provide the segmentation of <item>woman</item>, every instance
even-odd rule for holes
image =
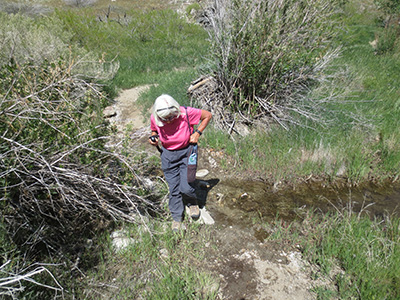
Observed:
[[[184,210],[184,206],[182,194],[187,195],[190,199],[189,205],[190,215],[194,219],[199,218],[200,214],[194,187],[187,181],[187,173],[188,151],[190,144],[196,144],[199,138],[213,116],[209,111],[190,107],[182,107],[169,95],[163,94],[157,98],[154,104],[151,117],[151,128],[152,132],[149,141],[153,146],[157,146],[160,140],[162,145],[161,158],[162,169],[169,188],[169,208],[173,219],[172,226],[172,231],[177,231],[184,228],[182,222]],[[193,126],[197,124],[201,122],[196,130],[193,130]]]

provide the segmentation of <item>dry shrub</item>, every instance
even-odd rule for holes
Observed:
[[[217,120],[224,120],[220,127],[231,128],[237,123],[252,124],[257,119],[266,124],[272,119],[287,129],[288,123],[299,123],[299,119],[294,117],[293,111],[299,116],[313,119],[316,115],[312,108],[316,107],[312,99],[298,101],[299,95],[304,95],[313,84],[324,79],[323,71],[338,54],[338,50],[330,50],[329,42],[337,30],[335,16],[339,8],[339,1],[321,0],[300,1],[294,0],[283,1],[265,0],[215,0],[213,9],[208,11],[209,26],[208,30],[212,44],[211,71],[221,95],[216,103],[210,95],[205,101],[211,103],[207,108],[220,107],[226,115],[217,115]]]
[[[40,3],[31,3],[35,1],[27,0],[19,0],[17,1],[4,1],[0,2],[0,11],[5,12],[11,14],[23,14],[29,16],[36,16],[51,13],[52,9]],[[36,1],[39,2],[41,1]]]
[[[25,16],[0,14],[0,212],[0,299],[3,295],[16,299],[23,295],[34,295],[39,299],[49,299],[32,289],[32,285],[44,289],[46,294],[48,289],[55,298],[63,298],[63,289],[57,278],[48,269],[54,270],[58,267],[47,264],[30,263],[36,261],[64,262],[60,269],[71,267],[69,277],[81,272],[80,258],[85,251],[87,238],[117,221],[124,221],[145,224],[143,215],[161,212],[159,206],[152,198],[146,187],[147,181],[140,176],[140,164],[145,164],[143,159],[138,162],[130,161],[121,154],[107,149],[106,144],[112,134],[110,127],[103,117],[103,109],[109,102],[98,81],[113,78],[119,66],[117,62],[107,62],[86,51],[69,45],[71,36],[63,30],[61,22],[51,18],[31,19]],[[11,243],[17,245],[20,257],[13,250],[2,251]]]
[[[146,194],[143,179],[137,174],[134,163],[128,161],[120,154],[108,151],[104,146],[109,139],[110,129],[103,117],[102,110],[109,102],[96,80],[113,77],[119,65],[112,62],[107,64],[90,60],[91,55],[83,51],[84,56],[77,55],[53,34],[60,28],[47,32],[44,20],[40,20],[39,25],[26,17],[1,15],[0,34],[3,40],[1,55],[0,84],[0,177],[2,196],[0,206],[7,227],[14,239],[31,251],[46,250],[54,254],[64,248],[74,248],[73,242],[112,221],[123,220],[130,222],[141,222],[141,213],[159,210],[157,205],[142,195]],[[39,44],[48,39],[47,48],[28,49],[32,45]],[[11,35],[22,27],[29,34]],[[19,22],[29,26],[24,28]]]
[[[132,167],[120,155],[104,150],[104,144],[109,139],[107,126],[102,117],[102,105],[106,100],[97,85],[72,75],[69,70],[73,69],[73,65],[43,65],[38,69],[30,65],[23,66],[10,66],[3,72],[0,84],[7,93],[2,97],[0,115],[1,121],[1,144],[0,179],[2,183],[3,200],[13,208],[8,211],[5,220],[15,231],[16,238],[21,238],[33,246],[40,244],[45,245],[48,250],[58,249],[63,246],[78,232],[82,233],[94,230],[101,220],[125,220],[138,223],[139,211],[149,207],[155,209],[155,205],[138,194],[138,189],[142,189],[141,180]],[[122,184],[122,179],[130,178],[132,186]]]

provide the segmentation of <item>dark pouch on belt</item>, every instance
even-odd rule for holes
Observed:
[[[197,144],[195,144],[189,146],[188,157],[188,165],[187,169],[188,181],[189,183],[194,182],[196,178],[197,164],[198,148]]]

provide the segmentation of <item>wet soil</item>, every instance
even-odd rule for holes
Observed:
[[[268,299],[281,300],[285,299],[304,300],[315,299],[315,295],[311,292],[312,287],[331,284],[330,283],[312,279],[313,267],[303,260],[298,248],[287,248],[268,239],[270,233],[265,225],[275,219],[290,221],[301,218],[309,208],[324,212],[335,209],[340,210],[348,208],[375,216],[398,212],[398,203],[400,199],[400,186],[391,184],[378,186],[373,184],[350,188],[345,181],[329,184],[310,178],[295,186],[287,187],[279,187],[263,182],[249,180],[246,175],[241,176],[233,175],[220,165],[223,160],[225,165],[233,164],[223,152],[210,149],[200,149],[199,169],[206,168],[210,174],[198,181],[200,204],[205,207],[215,221],[215,225],[208,225],[211,232],[212,240],[204,246],[207,253],[204,268],[210,270],[220,277],[220,299]],[[147,135],[150,131],[148,123],[143,119],[140,109],[134,106],[137,98],[147,87],[141,87],[123,91],[113,107],[117,114],[109,120],[117,126],[119,132],[130,126],[133,138],[137,134],[137,142],[156,154],[157,150],[147,144]]]
[[[211,172],[201,182],[201,186],[209,186],[202,196],[205,206],[217,223],[213,230],[217,251],[210,254],[210,268],[218,273],[222,281],[223,299],[315,299],[315,295],[310,290],[316,286],[331,286],[330,281],[312,280],[313,267],[303,260],[298,249],[289,248],[268,239],[273,229],[268,225],[278,219],[280,222],[297,220],[301,222],[311,208],[322,213],[335,210],[341,211],[350,209],[355,212],[366,214],[373,217],[399,213],[400,185],[389,183],[382,185],[369,183],[362,186],[350,187],[345,180],[330,185],[320,181],[308,180],[296,185],[278,188],[264,182],[247,180],[231,176],[218,168],[218,161],[215,157],[223,154],[216,154],[204,148],[200,160],[200,168],[206,168]]]

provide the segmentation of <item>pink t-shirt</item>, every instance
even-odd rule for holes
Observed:
[[[188,124],[185,107],[180,106],[181,115],[169,123],[165,123],[163,127],[158,127],[155,122],[153,115],[151,115],[151,131],[158,131],[159,138],[164,148],[171,150],[176,150],[181,149],[185,147],[189,144],[190,132],[189,134]],[[201,109],[187,107],[187,113],[189,117],[189,122],[191,126],[196,125],[200,122],[201,116]]]

